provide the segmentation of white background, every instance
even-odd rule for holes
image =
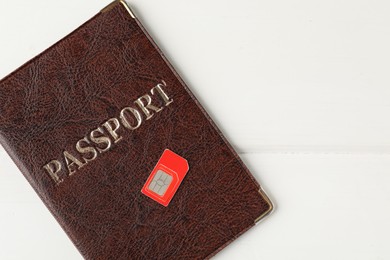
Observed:
[[[276,204],[276,211],[262,223],[249,231],[217,255],[216,259],[377,259],[390,259],[390,119],[390,2],[383,0],[330,0],[324,1],[302,0],[298,1],[282,0],[267,1],[257,0],[203,0],[191,1],[169,0],[134,0],[131,4],[135,12],[188,84],[212,116]],[[0,147],[0,259],[81,259],[80,255],[5,152]],[[0,79],[72,31],[108,4],[108,0],[70,0],[64,1],[34,0],[0,1]]]

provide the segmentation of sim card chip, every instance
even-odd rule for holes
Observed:
[[[170,175],[161,170],[158,170],[151,182],[148,188],[152,191],[161,196],[163,196],[165,193],[170,184],[171,184],[173,177]]]
[[[168,206],[173,197],[176,193],[180,185],[187,173],[189,168],[188,163],[186,159],[182,157],[168,149],[165,149],[157,164],[152,171],[147,180],[144,186],[141,191],[145,195],[164,206]]]

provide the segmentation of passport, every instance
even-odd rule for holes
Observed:
[[[0,81],[0,142],[44,203],[85,259],[209,259],[273,210],[273,205],[263,190],[194,95],[175,70],[125,2],[115,1],[67,36]]]

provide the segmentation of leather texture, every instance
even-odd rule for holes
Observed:
[[[88,259],[200,259],[209,258],[245,231],[254,225],[257,218],[270,211],[272,206],[266,197],[258,192],[261,188],[194,96],[166,60],[137,19],[132,18],[122,2],[115,2],[108,10],[99,13],[69,35],[24,65],[0,82],[0,141],[24,175],[84,257]],[[110,118],[117,117],[121,109],[146,93],[162,79],[166,82],[166,91],[175,101],[149,120],[144,120],[141,127],[134,131],[119,131],[124,140],[57,186],[42,168],[50,160],[60,158],[64,149],[72,152],[77,141]],[[167,208],[142,194],[141,189],[165,148],[171,149],[188,160],[190,170]]]

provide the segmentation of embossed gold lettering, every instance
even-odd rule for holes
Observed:
[[[168,95],[164,92],[165,91],[161,88],[167,86],[164,80],[163,83],[161,83],[157,84],[157,86],[151,89],[151,94],[154,95],[154,91],[155,89],[160,96],[164,102],[166,107],[167,106],[170,105],[173,101],[172,99],[168,97]]]
[[[112,118],[103,124],[104,126],[113,138],[115,143],[116,143],[122,139],[123,138],[119,136],[116,131],[120,128],[120,124],[117,118]],[[113,128],[112,123],[113,123],[115,128]]]
[[[99,146],[95,148],[99,151],[100,154],[109,150],[111,146],[111,141],[109,137],[104,136],[104,133],[102,128],[100,127],[96,129],[92,131],[91,130],[90,137],[91,141],[98,145],[102,144],[106,144],[106,147],[103,148]],[[101,135],[102,133],[103,135],[103,136]]]
[[[151,104],[152,100],[150,96],[147,94],[137,99],[135,102],[146,116],[146,120],[150,120],[148,119],[152,118],[153,114],[150,110],[152,110],[156,112],[160,112],[162,109],[163,108],[159,108]],[[142,101],[145,100],[146,102],[146,104]]]
[[[75,173],[78,166],[78,169],[82,168],[84,165],[83,163],[71,154],[69,152],[65,151],[63,153],[65,159],[66,165],[68,169],[69,175],[71,175]]]
[[[93,161],[98,159],[99,155],[110,150],[121,140],[125,137],[125,129],[133,131],[139,128],[143,121],[141,114],[142,112],[148,121],[156,114],[163,110],[163,108],[171,104],[173,101],[166,93],[163,88],[167,86],[164,80],[149,90],[150,94],[145,94],[134,101],[135,107],[128,106],[122,109],[117,117],[110,118],[100,126],[94,129],[76,143],[72,151],[76,151],[76,154],[69,153],[70,150],[64,150],[61,160],[53,160],[42,167],[52,179],[56,185],[62,183],[67,176],[71,176],[83,167]],[[151,101],[156,95],[158,100]],[[62,171],[67,168],[67,174]]]
[[[62,164],[57,160],[53,160],[44,166],[43,167],[48,173],[55,183],[56,184],[58,185],[59,184],[63,181],[58,175],[62,168]]]
[[[98,154],[95,148],[88,146],[84,147],[83,144],[84,143],[90,145],[90,142],[87,137],[84,137],[84,138],[78,141],[76,145],[76,150],[82,154],[91,154],[93,155],[89,158],[84,156],[83,158],[85,162],[86,163],[87,163],[96,159]]]
[[[142,119],[141,115],[138,110],[135,109],[131,107],[126,107],[120,111],[120,118],[123,125],[127,128],[131,130],[134,130],[141,126],[142,121]],[[129,122],[129,117],[127,116],[125,116],[129,114],[132,114],[134,117],[136,121],[136,122],[135,126],[131,126],[133,125]]]

